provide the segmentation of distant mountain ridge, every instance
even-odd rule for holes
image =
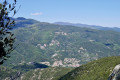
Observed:
[[[111,30],[115,31],[120,32],[120,28],[116,27],[110,27],[112,28],[108,27],[105,27],[97,25],[91,25],[78,23],[74,23],[64,22],[55,22],[51,24],[63,25],[70,26],[82,27],[85,28],[88,28],[100,30]],[[14,18],[15,22],[16,20],[16,24],[15,28],[17,28],[21,27],[20,25],[24,23],[29,25],[32,24],[30,25],[37,23],[39,23],[41,21],[39,21],[32,19],[27,19],[23,17],[17,17],[19,18]],[[46,22],[41,22],[42,23],[48,23]],[[22,27],[27,27],[25,25],[23,26]]]
[[[52,24],[65,25],[71,26],[69,25],[80,27],[84,27],[93,29],[104,30],[112,30],[120,32],[120,28],[116,27],[111,28],[109,27],[105,27],[97,25],[91,25],[78,23],[74,23],[64,22],[56,22]]]
[[[74,23],[64,22],[54,22],[53,24],[61,25],[72,26],[80,27],[87,28],[95,29],[100,30],[111,30],[115,31],[120,32],[120,28],[116,27],[110,27],[112,28],[108,27],[105,27],[97,25],[91,25],[78,23]],[[28,25],[38,23],[41,21],[39,21],[32,19],[27,19],[23,17],[17,17],[19,18],[14,18],[15,22],[16,20],[16,24],[15,28],[18,28],[22,26],[20,26],[22,21],[22,25],[24,21],[25,24],[30,24]],[[42,22],[43,23],[48,23],[46,22]],[[27,26],[23,26],[21,27],[25,27]]]
[[[13,21],[14,19],[16,23],[15,27],[12,28],[14,29],[22,27],[27,27],[27,25],[31,25],[34,24],[39,23],[39,21],[32,19],[27,19],[23,17],[19,17],[17,18],[13,18]]]

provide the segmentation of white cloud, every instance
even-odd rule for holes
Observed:
[[[35,15],[33,16],[42,15],[44,14],[41,12],[37,13],[32,13],[29,15]]]

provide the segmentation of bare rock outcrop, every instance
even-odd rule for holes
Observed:
[[[120,80],[120,64],[116,65],[109,77],[108,80]]]

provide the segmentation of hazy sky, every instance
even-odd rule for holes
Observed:
[[[87,24],[98,25],[112,27],[120,27],[120,0],[16,0],[18,1],[17,6],[21,5],[21,7],[19,11],[15,17],[21,17],[30,18],[38,20],[42,22],[56,22],[60,21],[65,22],[80,23]]]

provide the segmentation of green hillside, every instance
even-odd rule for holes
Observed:
[[[104,58],[94,61],[90,62],[75,69],[70,72],[58,80],[107,80],[114,67],[119,64],[120,64],[120,56],[116,56],[118,57],[108,57]]]
[[[94,30],[96,29],[83,28],[72,26],[57,25],[48,23],[40,22],[30,19],[23,19],[19,18],[18,17],[16,26],[18,27],[13,30],[17,39],[15,45],[19,44],[19,46],[13,52],[11,58],[3,65],[7,65],[9,64],[14,66],[14,65],[27,63],[30,62],[37,62],[42,63],[40,62],[45,62],[52,66],[61,66],[72,67],[76,67],[92,60],[96,60],[103,57],[112,56],[118,56],[120,51],[120,33],[118,32],[110,31]]]
[[[6,80],[4,79],[9,80],[10,80],[10,77],[15,78],[15,77],[19,77],[21,75],[17,74],[19,73],[19,71],[6,67],[0,66],[0,80]]]
[[[26,73],[21,76],[20,80],[57,80],[64,75],[71,71],[73,68],[67,68],[53,67],[48,67],[50,68],[42,69],[38,69],[32,70]]]

